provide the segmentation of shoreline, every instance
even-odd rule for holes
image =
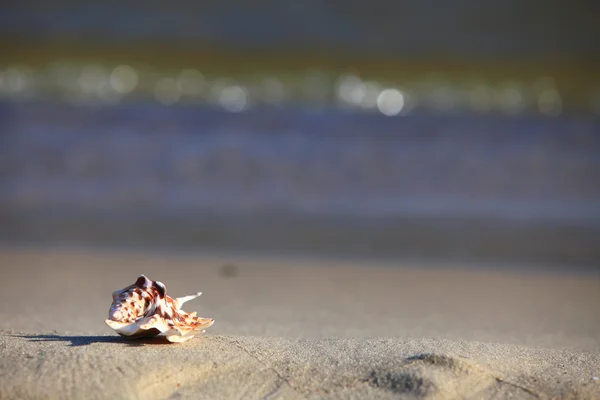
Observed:
[[[368,262],[373,259],[421,260],[425,262],[482,263],[494,262],[504,264],[540,266],[551,265],[568,270],[571,265],[597,272],[600,250],[596,245],[600,232],[597,222],[586,224],[545,221],[512,221],[488,216],[474,217],[440,217],[436,216],[380,218],[306,215],[298,213],[221,213],[205,211],[190,215],[171,215],[149,216],[144,214],[132,216],[124,212],[107,212],[94,215],[75,211],[58,213],[47,210],[39,212],[0,212],[0,245],[20,244],[46,247],[69,244],[74,246],[112,248],[155,248],[167,252],[187,252],[199,249],[213,253],[230,254],[231,248],[249,254],[279,254],[284,258],[289,254],[313,254],[325,258],[343,255]]]

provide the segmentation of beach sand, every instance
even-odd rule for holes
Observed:
[[[12,248],[0,248],[1,283],[0,288],[0,399],[59,398],[77,399],[324,398],[600,398],[600,275],[539,268],[534,269],[494,266],[426,265],[414,262],[219,255],[73,249]],[[200,290],[205,294],[185,305],[184,309],[217,320],[205,335],[182,344],[168,344],[160,340],[125,341],[104,324],[113,290],[128,286],[141,273],[166,284],[169,295],[179,296]]]

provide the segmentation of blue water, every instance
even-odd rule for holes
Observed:
[[[143,209],[159,211],[212,210],[223,212],[279,210],[287,212],[332,215],[393,216],[406,215],[489,216],[527,220],[533,219],[567,221],[594,225],[600,222],[600,126],[599,120],[570,117],[561,118],[469,116],[432,116],[416,115],[390,118],[378,115],[353,114],[333,109],[315,113],[301,109],[253,110],[238,114],[207,107],[164,107],[151,103],[128,103],[107,107],[89,107],[40,102],[36,103],[5,103],[0,105],[0,203],[5,207],[23,208],[68,207],[91,211],[117,211]]]

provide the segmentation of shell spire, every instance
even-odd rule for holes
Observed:
[[[181,306],[186,302],[201,296],[201,292],[178,298],[168,297],[165,285],[158,281],[154,281],[141,274],[134,284],[112,293],[113,301],[109,309],[108,318],[104,322],[122,336],[132,338],[152,337],[163,334],[169,342],[184,342],[203,332],[214,323],[214,319],[197,317],[195,312],[189,313],[181,310]]]

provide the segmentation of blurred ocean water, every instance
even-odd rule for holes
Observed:
[[[0,242],[30,242],[204,249],[211,248],[506,261],[535,261],[598,266],[600,262],[600,79],[597,66],[598,7],[594,4],[528,1],[453,1],[433,6],[427,2],[347,1],[342,4],[309,1],[213,2],[85,2],[28,0],[0,5],[0,43],[4,48],[0,69]]]
[[[317,112],[299,108],[261,109],[232,114],[219,108],[191,106],[166,107],[150,102],[126,103],[101,107],[42,102],[0,104],[0,239],[202,247],[248,248],[368,254],[538,259],[545,261],[597,262],[600,230],[600,125],[596,118],[522,116],[513,118],[469,115],[388,117],[378,114],[360,114],[334,109]]]
[[[342,3],[329,1],[282,1],[268,0],[250,3],[243,1],[146,1],[142,3],[129,1],[80,1],[62,0],[49,3],[38,0],[5,3],[0,9],[0,34],[21,35],[37,38],[49,37],[95,39],[108,42],[127,40],[168,40],[175,46],[187,41],[198,41],[249,51],[258,50],[315,49],[325,51],[332,50],[366,55],[391,54],[408,56],[433,55],[468,57],[516,57],[549,54],[563,56],[588,57],[596,53],[599,30],[596,17],[599,10],[595,2],[568,3],[564,1],[468,0],[438,3],[378,0],[372,1],[348,0]]]
[[[260,110],[243,113],[232,113],[214,108],[184,106],[169,108],[150,103],[120,105],[112,107],[93,107],[39,103],[35,104],[5,104],[1,106],[3,131],[0,169],[3,179],[1,198],[4,204],[22,204],[109,209],[147,206],[175,210],[202,208],[233,210],[277,209],[302,212],[383,215],[414,213],[490,214],[503,217],[574,219],[595,223],[600,216],[600,125],[596,119],[525,117],[513,118],[466,116],[408,116],[392,118],[327,110],[316,113],[300,109]]]

